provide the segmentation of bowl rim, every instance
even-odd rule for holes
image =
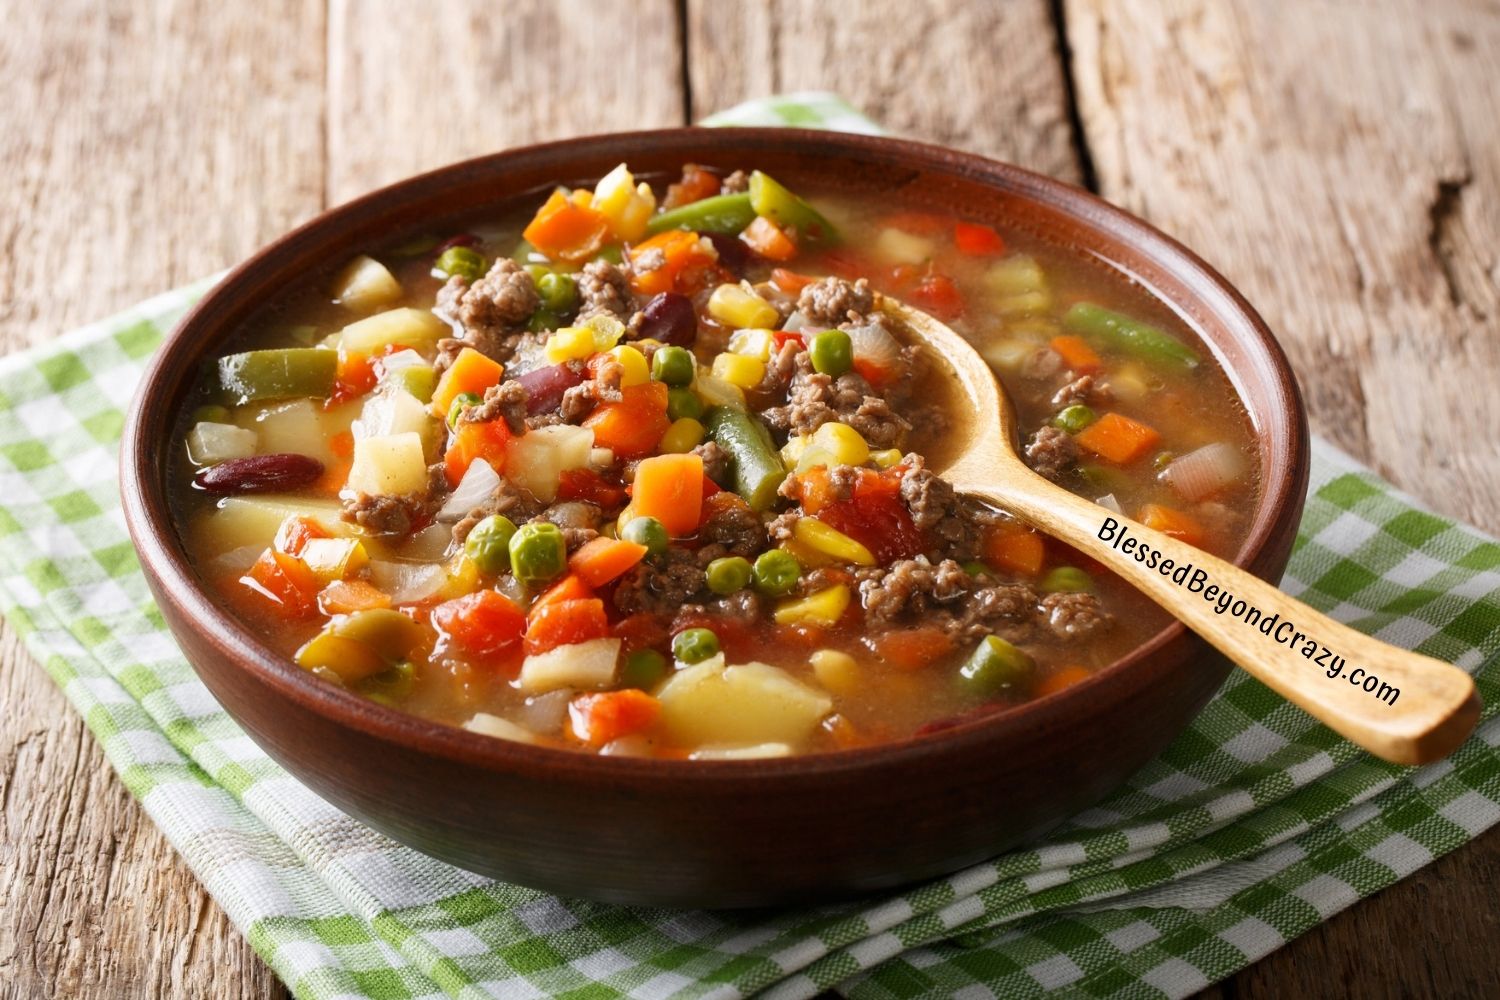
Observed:
[[[700,143],[706,135],[734,136],[748,154],[769,143],[783,149],[824,147],[892,166],[900,164],[983,184],[1004,176],[1008,193],[1060,213],[1091,232],[1147,258],[1183,285],[1188,300],[1214,299],[1210,312],[1235,328],[1234,343],[1269,366],[1270,382],[1281,391],[1264,403],[1265,411],[1281,417],[1254,431],[1262,452],[1262,493],[1244,542],[1230,561],[1243,568],[1265,552],[1281,516],[1299,514],[1309,463],[1306,412],[1288,357],[1265,321],[1228,280],[1184,245],[1143,220],[1084,189],[1002,161],[933,144],[892,137],[780,127],[710,129],[692,126],[595,134],[513,148],[460,161],[395,182],[324,211],[266,245],[231,269],[184,315],[154,353],[135,390],[121,441],[120,488],[127,527],[145,570],[163,594],[237,669],[249,671],[277,693],[341,725],[414,751],[495,770],[573,772],[601,781],[647,778],[685,782],[825,776],[887,765],[934,753],[961,753],[1004,730],[1043,730],[1101,688],[1120,681],[1188,631],[1175,620],[1125,654],[1062,691],[926,733],[866,747],[777,758],[725,760],[606,756],[494,738],[388,707],[313,677],[261,643],[235,616],[211,599],[188,561],[181,535],[171,519],[164,478],[149,474],[159,452],[147,424],[154,388],[180,364],[178,346],[225,300],[242,295],[257,270],[315,234],[348,228],[385,205],[476,173],[502,173],[529,157],[567,159],[609,143],[662,148]],[[1184,305],[1163,299],[1164,306],[1182,315]],[[1238,384],[1235,394],[1251,409]],[[1235,371],[1222,364],[1233,384]],[[1183,316],[1197,330],[1203,324]]]

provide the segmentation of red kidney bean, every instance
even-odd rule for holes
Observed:
[[[324,468],[322,463],[310,457],[298,454],[284,453],[231,459],[200,470],[194,478],[194,485],[210,493],[228,494],[288,490],[308,485],[322,475]]]
[[[697,317],[691,300],[683,295],[671,292],[664,292],[653,297],[644,308],[640,337],[655,339],[665,344],[688,347],[695,340],[697,332]]]
[[[737,277],[742,277],[751,260],[751,251],[741,240],[734,236],[720,233],[704,233],[704,237],[710,241],[718,253],[720,263]]]
[[[527,389],[527,414],[533,415],[557,409],[566,390],[585,381],[587,374],[581,365],[574,367],[567,363],[535,369],[517,377],[516,381]]]

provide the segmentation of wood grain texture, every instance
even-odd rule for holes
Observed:
[[[856,4],[800,0],[724,3],[713,0],[687,0],[687,43],[692,111],[694,120],[742,101],[770,94],[806,90],[833,90],[897,134],[968,149],[1075,182],[1082,176],[1073,143],[1057,36],[1048,0],[1007,0],[1003,3],[974,3],[963,0],[877,0]]]

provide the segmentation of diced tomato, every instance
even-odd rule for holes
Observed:
[[[797,245],[789,235],[768,218],[758,217],[740,234],[740,240],[760,257],[773,261],[784,262],[792,260],[797,255]]]
[[[662,204],[663,210],[669,210],[719,194],[722,179],[715,173],[697,164],[684,164],[681,181],[669,185]]]
[[[913,558],[928,547],[923,533],[915,524],[909,511],[897,496],[875,495],[833,504],[819,513],[818,518],[828,525],[865,545],[880,563],[888,563],[896,559]]]
[[[828,646],[829,628],[811,623],[800,623],[791,625],[778,625],[774,627],[775,642],[786,647],[797,647],[808,651]]]
[[[962,296],[954,282],[944,274],[932,273],[919,280],[911,294],[912,303],[930,313],[939,320],[952,320],[964,313],[964,304]]]
[[[376,386],[377,378],[377,371],[370,358],[361,353],[341,351],[338,356],[334,389],[325,402],[325,408],[330,408],[364,395]]]
[[[650,295],[671,291],[690,295],[703,287],[708,276],[719,272],[717,252],[696,233],[682,230],[670,230],[651,237],[631,249],[630,256],[633,266],[630,273],[632,288],[639,293]],[[658,265],[646,270],[645,263],[656,258],[657,250],[660,254]]]
[[[797,295],[807,285],[816,280],[813,276],[803,274],[779,267],[773,269],[771,273],[771,281],[782,291],[790,295]]]
[[[703,497],[705,501],[709,498],[725,491],[705,473],[703,479]]]
[[[789,488],[789,495],[800,503],[806,513],[816,514],[837,500],[825,466],[816,466],[806,472],[799,474]],[[858,469],[854,471],[854,483],[850,495],[870,497],[878,495],[895,495],[899,493],[900,479],[904,472],[904,467],[898,466],[892,470],[881,472],[869,469]]]
[[[656,720],[660,712],[660,704],[654,697],[634,689],[578,695],[569,705],[569,717],[573,732],[582,741],[594,747],[602,746],[624,736],[649,728]]]
[[[983,224],[963,222],[957,222],[954,227],[954,244],[960,252],[972,256],[988,256],[1002,254],[1005,249],[1005,242],[992,227]]]
[[[451,644],[471,654],[492,655],[503,651],[520,641],[526,627],[526,615],[514,602],[496,591],[485,589],[437,605],[431,612],[431,622]]]
[[[917,670],[931,665],[953,651],[954,643],[945,632],[936,628],[921,627],[882,633],[869,641],[876,655],[891,665],[903,670]]]
[[[822,265],[833,274],[848,280],[856,280],[861,277],[866,277],[874,270],[867,259],[846,247],[822,251],[821,258]]]
[[[296,619],[309,617],[317,612],[317,597],[319,582],[309,569],[295,556],[269,548],[260,556],[240,582],[254,593],[267,600],[285,617]]]
[[[622,640],[622,650],[627,653],[643,649],[651,649],[664,650],[667,646],[671,635],[668,622],[659,615],[647,612],[641,612],[623,619],[615,624],[611,631],[614,636]]]
[[[570,557],[569,564],[571,571],[592,586],[603,586],[622,576],[640,562],[647,553],[646,547],[632,542],[600,536],[593,539],[582,546]]]
[[[557,496],[559,500],[592,502],[607,513],[624,506],[627,498],[626,488],[609,482],[597,471],[586,468],[577,468],[562,471],[560,478]]]
[[[497,471],[502,471],[505,459],[506,445],[511,436],[503,420],[494,420],[479,422],[461,422],[454,433],[444,457],[445,475],[450,486],[457,486],[475,458],[483,458]]]
[[[860,358],[855,358],[853,364],[855,371],[878,389],[890,382],[896,373],[894,369],[876,364],[868,360]]]
[[[560,646],[569,645],[609,636],[609,627],[602,600],[595,598],[557,601],[532,611],[526,628],[524,648],[527,655],[536,655]]]
[[[786,343],[791,342],[797,345],[798,350],[806,349],[805,338],[801,332],[773,331],[772,336],[772,349],[771,353],[773,357],[780,352]]]

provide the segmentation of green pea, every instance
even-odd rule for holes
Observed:
[[[753,571],[749,560],[736,556],[713,559],[706,568],[706,582],[710,591],[719,595],[728,595],[749,586]]]
[[[450,406],[446,419],[447,425],[451,429],[456,427],[460,416],[465,408],[482,404],[483,400],[479,395],[472,393],[461,393],[455,397]]]
[[[719,639],[712,630],[700,627],[686,629],[675,636],[672,641],[673,656],[682,663],[693,664],[701,662],[717,654],[720,649]]]
[[[529,319],[527,326],[530,332],[547,332],[555,330],[562,324],[559,316],[544,306],[536,310]]]
[[[801,567],[792,555],[780,549],[772,549],[763,553],[755,560],[752,570],[752,579],[756,589],[770,596],[781,596],[790,592],[795,586],[801,575]]]
[[[683,388],[671,388],[668,393],[668,401],[667,414],[670,420],[674,421],[684,418],[698,419],[702,417],[705,409],[701,400],[691,389]]]
[[[809,342],[809,351],[812,364],[816,371],[835,378],[849,372],[853,366],[853,352],[851,339],[845,331],[835,329],[820,332],[814,335]]]
[[[621,673],[621,682],[622,687],[650,690],[656,687],[669,671],[665,656],[653,649],[643,649],[631,652],[626,658]]]
[[[651,374],[654,379],[673,387],[681,387],[689,385],[693,380],[696,368],[695,359],[689,351],[679,346],[663,346],[653,353]]]
[[[448,276],[461,276],[471,281],[476,280],[483,276],[487,268],[487,263],[484,256],[471,248],[462,246],[453,246],[445,250],[437,259],[435,266],[437,270]]]
[[[1090,407],[1080,404],[1075,404],[1067,407],[1058,413],[1051,421],[1052,425],[1071,434],[1075,434],[1084,429],[1095,421],[1097,415]]]
[[[976,560],[971,560],[961,564],[965,572],[972,576],[986,575],[990,575],[991,571],[983,562]]]
[[[1048,571],[1041,580],[1040,588],[1043,593],[1084,593],[1093,591],[1093,582],[1088,573],[1076,567],[1068,566],[1058,566]]]
[[[568,275],[553,272],[545,275],[535,282],[544,308],[559,316],[570,313],[575,309],[577,302],[577,287],[575,279]]]
[[[533,278],[533,282],[539,285],[542,278],[552,273],[551,267],[541,264],[531,263],[523,265],[523,269]]]
[[[651,556],[659,555],[667,550],[671,539],[662,522],[653,517],[643,516],[633,518],[625,524],[621,532],[621,538],[626,541],[645,546]]]
[[[959,673],[962,684],[971,692],[981,697],[991,697],[1026,681],[1035,668],[1034,662],[1028,654],[998,636],[990,635],[981,641],[969,659],[960,669]]]
[[[218,405],[204,405],[195,409],[191,416],[191,420],[194,424],[202,422],[208,422],[226,424],[231,422],[232,418],[231,411],[226,407]]]
[[[510,543],[518,528],[509,518],[503,515],[495,514],[484,518],[471,529],[465,541],[465,554],[482,573],[491,576],[499,575],[510,568]]]
[[[544,521],[532,521],[521,526],[510,539],[508,545],[512,570],[517,579],[526,586],[543,583],[561,574],[566,568],[566,544],[561,531],[557,525]]]

